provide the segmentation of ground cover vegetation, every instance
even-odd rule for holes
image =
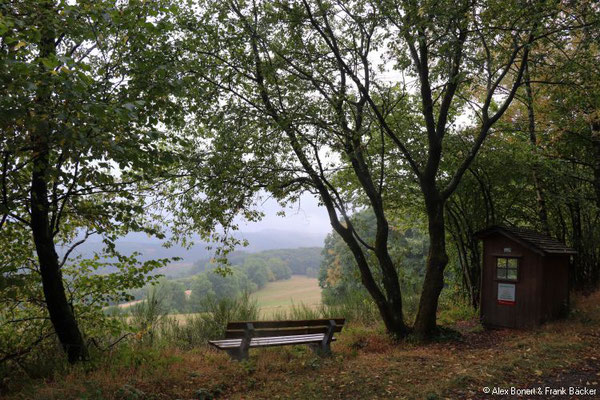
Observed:
[[[249,362],[231,362],[226,355],[195,342],[202,332],[209,332],[209,325],[196,318],[196,325],[191,330],[172,330],[167,323],[159,328],[163,336],[150,343],[149,336],[141,337],[121,349],[116,348],[99,356],[93,367],[83,365],[69,369],[51,379],[42,380],[29,378],[11,382],[15,388],[7,399],[119,399],[278,398],[320,399],[325,398],[365,398],[442,399],[483,398],[482,387],[528,387],[563,386],[599,388],[598,368],[600,364],[600,311],[598,294],[576,299],[571,315],[564,321],[553,322],[531,331],[494,330],[484,332],[474,319],[466,323],[463,315],[443,312],[439,315],[445,325],[460,333],[460,340],[455,336],[425,346],[405,341],[401,345],[385,333],[384,324],[351,323],[332,345],[333,357],[320,358],[303,346],[251,350]],[[252,318],[247,309],[234,317]]]

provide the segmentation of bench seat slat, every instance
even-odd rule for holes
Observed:
[[[262,337],[287,336],[309,334],[323,334],[327,332],[329,328],[326,326],[317,326],[315,327],[287,328],[276,329],[272,328],[263,329],[255,327],[254,333],[254,337]],[[245,337],[245,330],[233,330],[227,329],[225,335],[226,339],[236,339]],[[342,325],[336,325],[333,332],[337,333],[341,332],[343,327]]]
[[[316,334],[314,335],[305,335],[283,336],[274,336],[263,338],[252,338],[252,341],[259,341],[280,340],[288,339],[291,340],[299,340],[306,339],[323,338],[323,334]],[[220,340],[212,340],[212,342],[219,343],[240,343],[242,339],[224,339]]]
[[[260,347],[284,345],[318,343],[323,340],[324,334],[318,334],[314,335],[306,335],[284,336],[261,338],[253,338],[250,343],[250,347]],[[209,341],[210,344],[220,349],[238,348],[241,344],[242,339],[227,339],[221,340]],[[332,341],[336,340],[334,337]]]
[[[271,321],[241,321],[229,322],[227,325],[227,330],[241,330],[245,329],[247,322],[252,323],[255,329],[289,328],[302,327],[329,326],[329,319],[317,319],[315,320],[293,320]],[[337,326],[343,326],[345,322],[345,318],[333,318]]]
[[[279,341],[290,341],[313,340],[322,339],[324,335],[322,334],[316,334],[312,335],[305,335],[283,336],[278,336],[262,338],[252,338],[251,344],[260,342]],[[220,340],[210,341],[213,343],[226,344],[237,343],[238,345],[241,343],[241,339],[223,339],[225,340]]]

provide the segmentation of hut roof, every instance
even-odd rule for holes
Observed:
[[[503,226],[493,226],[478,232],[474,235],[479,238],[483,238],[491,234],[497,233],[505,236],[543,255],[552,254],[577,254],[577,251],[567,246],[558,240],[546,235],[529,229]]]

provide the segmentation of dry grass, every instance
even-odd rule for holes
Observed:
[[[353,398],[370,399],[393,398],[412,399],[435,398],[482,398],[481,387],[512,385],[526,387],[534,382],[549,380],[561,372],[570,371],[585,360],[600,358],[600,293],[586,298],[578,299],[571,317],[567,320],[547,324],[533,331],[516,331],[508,330],[482,331],[474,321],[459,322],[451,326],[463,333],[460,338],[423,345],[393,342],[382,330],[350,325],[332,346],[334,356],[327,358],[316,357],[306,347],[288,347],[252,350],[250,362],[231,362],[224,353],[205,348],[184,352],[171,349],[132,351],[125,357],[122,351],[89,372],[75,370],[54,380],[29,386],[9,399],[196,399],[200,389],[226,399],[262,399],[344,399]]]

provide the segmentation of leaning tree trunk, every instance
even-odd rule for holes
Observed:
[[[48,159],[47,142],[45,138],[39,136],[35,138],[38,143],[36,147],[38,151],[33,164],[31,191],[31,226],[39,263],[45,299],[50,318],[62,347],[66,351],[70,364],[87,357],[87,350],[71,307],[66,297],[59,263],[49,223],[49,206],[47,194],[47,175]],[[46,151],[39,152],[40,147],[46,147]],[[45,121],[42,125],[48,125]]]
[[[38,121],[33,129],[31,138],[32,142],[33,154],[31,188],[31,228],[38,258],[44,294],[49,315],[57,336],[71,363],[87,358],[87,349],[70,304],[67,299],[65,292],[60,265],[56,251],[50,219],[51,208],[48,198],[48,190],[50,151],[49,140],[52,132],[47,114],[51,106],[51,87],[47,77],[39,86],[36,102],[36,117]],[[43,31],[40,46],[40,56],[45,57],[53,56],[55,52],[55,36],[49,23]],[[45,12],[52,13],[52,2],[47,2]],[[39,65],[43,75],[45,71],[44,66]]]
[[[385,305],[385,310],[380,307],[379,308],[388,332],[392,333],[397,338],[404,338],[410,332],[404,321],[403,312],[403,305],[398,276],[396,272],[395,267],[387,249],[387,244],[384,246],[375,246],[378,247],[384,247],[376,250],[377,257],[382,270],[384,271],[383,284],[386,290],[387,298]]]
[[[419,304],[419,308],[414,326],[414,333],[419,340],[427,340],[436,332],[436,315],[438,304],[438,300],[444,284],[444,270],[448,262],[448,256],[446,252],[444,214],[444,202],[440,199],[426,200],[429,238],[430,242],[426,268],[426,272]]]
[[[351,231],[341,225],[335,217],[330,217],[332,226],[348,246],[352,253],[357,264],[361,277],[361,281],[373,299],[379,311],[387,331],[397,338],[404,338],[410,332],[404,321],[401,293],[398,278],[392,261],[387,250],[387,243],[382,243],[376,246],[376,254],[381,268],[383,272],[383,283],[386,295],[384,294],[370,272],[370,268],[363,250]],[[323,191],[326,205],[330,203],[327,194]],[[329,210],[333,210],[332,206],[328,206]]]

